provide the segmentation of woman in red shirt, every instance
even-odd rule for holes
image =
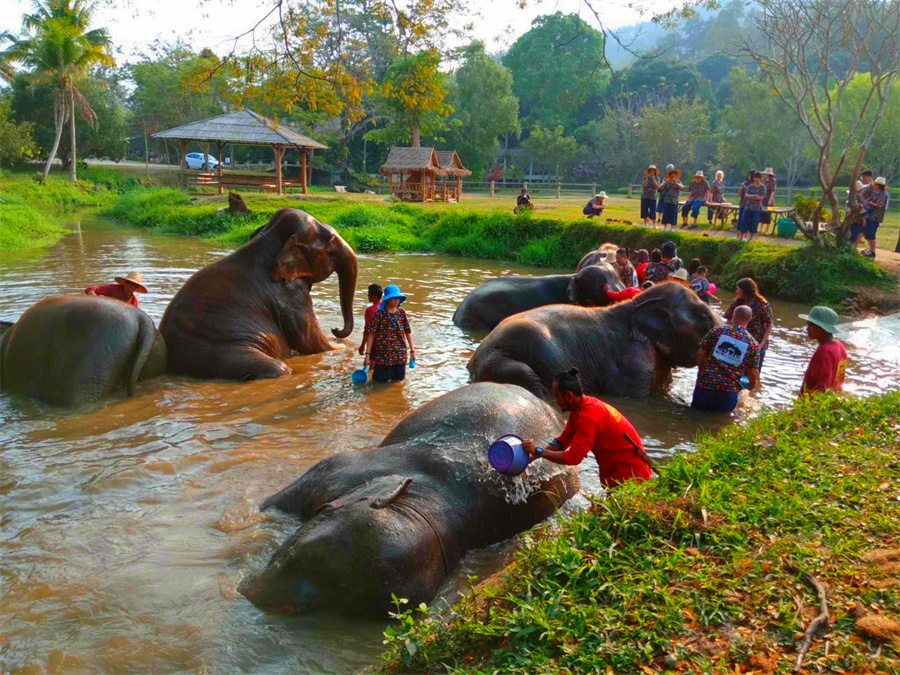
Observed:
[[[584,395],[577,368],[555,375],[553,391],[560,409],[571,413],[563,433],[544,448],[537,447],[532,439],[523,439],[523,446],[533,461],[537,458],[542,458],[558,464],[578,465],[592,452],[597,462],[602,484],[607,487],[615,487],[630,479],[641,481],[651,478],[651,468],[654,462],[645,452],[640,438],[632,425],[619,411],[596,398]]]

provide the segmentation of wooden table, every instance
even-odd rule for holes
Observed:
[[[730,218],[735,227],[737,224],[737,216],[741,206],[726,202],[720,203],[714,203],[706,202],[705,206],[709,208],[715,209],[713,220],[713,229],[718,229],[718,224],[720,220],[723,227],[727,225]],[[770,207],[764,207],[763,211],[772,215],[772,227],[773,231],[778,218],[782,216],[789,216],[793,214],[795,210],[793,207]],[[680,202],[678,207],[683,207],[686,202]]]

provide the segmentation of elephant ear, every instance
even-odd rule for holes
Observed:
[[[300,235],[295,234],[288,239],[277,256],[274,263],[271,277],[272,281],[284,280],[285,284],[295,280],[296,278],[313,277],[313,268],[311,263],[309,246],[301,241]]]
[[[676,338],[668,309],[660,296],[648,295],[644,293],[637,296],[632,301],[636,307],[632,317],[632,329],[638,340],[651,342],[657,349],[665,354],[672,350]]]
[[[361,501],[368,501],[371,509],[381,509],[387,507],[401,496],[413,481],[411,477],[396,475],[389,475],[375,478],[363,484],[357,486],[329,502],[322,505],[315,511],[315,515],[328,511],[336,510]]]

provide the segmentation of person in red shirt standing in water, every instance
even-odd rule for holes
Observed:
[[[85,294],[90,295],[107,297],[119,300],[135,307],[138,307],[139,303],[135,293],[147,293],[147,289],[142,283],[142,275],[138,272],[130,272],[124,277],[115,277],[115,283],[88,287],[85,290]]]
[[[619,411],[596,398],[584,395],[577,368],[555,375],[553,389],[556,400],[562,410],[571,413],[563,433],[544,448],[537,447],[532,439],[523,439],[523,446],[533,462],[538,457],[558,464],[578,465],[592,452],[598,464],[601,483],[607,487],[615,487],[630,479],[643,481],[651,478],[651,468],[654,462],[645,452],[640,438],[632,425]]]
[[[366,308],[364,315],[364,330],[361,344],[358,349],[359,355],[365,355],[365,349],[368,338],[373,328],[375,316],[381,303],[383,295],[383,290],[381,286],[377,284],[370,284],[368,287],[368,299],[370,306]],[[374,366],[377,361],[374,357],[374,355],[370,355],[370,364]]]
[[[826,391],[842,392],[845,373],[848,362],[848,356],[844,345],[834,338],[838,316],[832,309],[822,306],[815,306],[808,315],[802,314],[798,317],[807,321],[807,336],[819,343],[806,371],[800,393],[801,396],[815,392]]]

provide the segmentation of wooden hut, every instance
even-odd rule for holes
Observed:
[[[462,177],[471,175],[471,171],[465,169],[456,151],[451,150],[449,151],[437,151],[436,153],[439,164],[444,173],[441,179],[441,186],[435,195],[435,199],[440,199],[445,202],[450,201],[460,202],[462,192]],[[453,180],[448,185],[448,177]]]
[[[390,194],[404,201],[433,201],[435,197],[435,189],[436,177],[444,175],[433,148],[392,147],[387,158],[379,173],[387,177]]]

